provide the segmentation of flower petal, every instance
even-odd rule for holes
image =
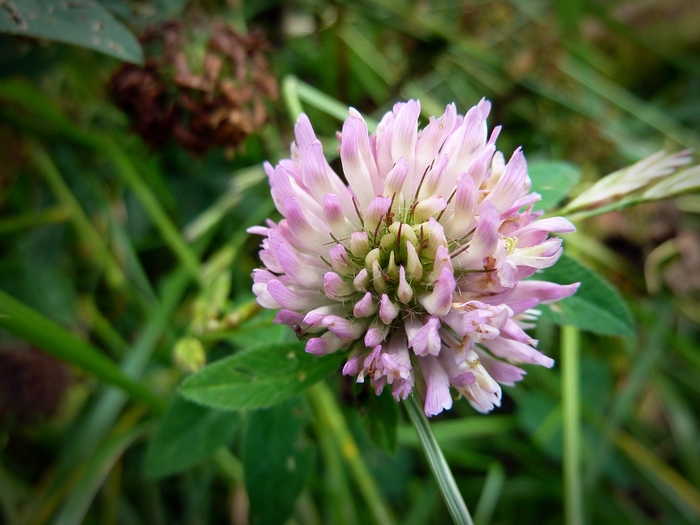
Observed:
[[[419,302],[429,314],[439,316],[447,314],[452,306],[452,296],[456,286],[456,282],[449,268],[443,268],[439,278],[435,283],[431,292],[425,295],[418,297]]]
[[[445,409],[450,409],[452,406],[452,398],[449,390],[450,382],[447,374],[435,357],[430,355],[425,357],[419,357],[419,366],[426,383],[426,394],[424,408],[425,414],[430,417],[439,414]]]

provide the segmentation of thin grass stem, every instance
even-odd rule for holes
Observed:
[[[568,525],[583,525],[584,521],[583,508],[583,487],[580,462],[581,445],[580,396],[580,331],[575,327],[567,325],[562,328],[562,394],[563,416],[563,454],[564,500],[565,520]]]
[[[405,404],[409,417],[415,428],[427,457],[431,469],[436,479],[445,502],[455,525],[473,525],[473,521],[448,465],[427,420],[422,407],[416,396],[412,394],[408,396]]]

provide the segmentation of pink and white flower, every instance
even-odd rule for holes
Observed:
[[[266,162],[273,200],[283,219],[249,231],[264,236],[260,255],[265,268],[254,271],[254,291],[262,307],[281,309],[276,319],[309,337],[305,349],[316,356],[344,350],[349,354],[342,373],[370,383],[378,394],[388,386],[397,400],[404,399],[417,386],[423,397],[425,413],[431,417],[452,406],[451,388],[468,399],[477,411],[488,412],[501,403],[501,384],[511,385],[526,373],[517,364],[527,363],[551,367],[554,361],[537,350],[535,341],[525,331],[535,317],[533,307],[572,295],[578,287],[524,279],[554,264],[561,253],[561,240],[547,235],[574,231],[573,225],[563,218],[539,219],[541,213],[532,210],[540,195],[531,192],[525,157],[518,148],[507,163],[495,146],[500,126],[488,135],[486,121],[491,105],[484,99],[462,117],[451,103],[443,115],[419,130],[420,103],[411,100],[397,104],[383,118],[371,136],[361,115],[352,107],[339,135],[344,180],[328,165],[308,118],[302,114],[296,124],[290,158],[273,167]]]

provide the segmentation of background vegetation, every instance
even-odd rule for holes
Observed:
[[[334,135],[349,104],[376,120],[399,99],[420,98],[425,116],[441,114],[453,100],[462,114],[484,96],[494,102],[490,125],[504,125],[498,148],[508,153],[521,144],[550,206],[577,193],[602,176],[663,148],[700,150],[700,4],[692,0],[542,1],[244,0],[176,0],[45,2],[0,1],[0,174],[0,404],[0,523],[25,524],[388,523],[445,524],[450,520],[403,408],[341,377],[336,362],[306,362],[294,335],[256,307],[250,287],[259,241],[244,230],[274,213],[261,163],[287,157],[294,115],[303,108],[334,157]],[[543,352],[560,360],[562,332],[581,342],[565,368],[531,369],[522,384],[506,389],[502,408],[482,417],[462,401],[431,424],[477,523],[700,523],[700,228],[700,196],[687,195],[577,221],[579,231],[566,237],[567,254],[616,285],[625,301],[575,262],[565,260],[551,279],[583,278],[603,299],[585,293],[569,320],[584,332],[560,330],[556,312],[546,311],[536,333]],[[258,347],[269,357],[255,369],[275,371],[290,349],[308,373],[302,388],[327,375],[327,380],[270,408],[256,409],[255,402],[226,411],[192,403],[221,368],[211,367],[178,390],[184,379],[208,361],[248,366],[245,352]],[[257,75],[240,75],[228,64],[215,76],[205,48],[216,18],[242,33],[257,27],[268,40],[237,41]],[[145,61],[134,36],[152,32],[142,43],[151,76],[120,84],[115,76],[124,63]],[[226,77],[247,94],[237,106],[229,97],[207,99],[194,85],[203,76],[220,96]],[[169,19],[191,74],[183,76],[162,36]],[[213,404],[224,405],[250,387],[243,381]],[[218,124],[216,111],[237,115],[231,128]],[[286,377],[276,377],[271,392],[287,392]]]

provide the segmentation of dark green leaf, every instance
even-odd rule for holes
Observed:
[[[181,387],[182,394],[195,402],[223,409],[236,410],[261,408],[272,406],[296,395],[323,378],[340,364],[341,356],[336,354],[322,357],[316,357],[305,352],[303,343],[295,341],[288,343],[277,343],[242,351],[208,366],[186,380]]]
[[[139,43],[131,32],[112,16],[110,12],[94,0],[7,0],[0,4],[0,32],[38,38],[70,44],[95,50],[128,62],[143,63],[143,53]]]
[[[580,170],[574,165],[570,163],[561,161],[542,161],[538,162],[534,162],[528,165],[528,173],[532,181],[532,191],[539,193],[542,196],[542,200],[536,204],[537,208],[547,210],[552,208],[558,204],[568,193],[572,186],[577,183],[580,177]]]
[[[380,448],[392,454],[396,453],[397,439],[398,413],[398,404],[391,394],[390,389],[385,389],[381,396],[377,396],[373,393],[369,396],[365,405],[367,408],[367,413],[362,420],[363,425],[373,443]]]
[[[263,310],[259,314],[240,325],[227,340],[241,348],[251,349],[261,346],[265,346],[276,343],[281,343],[287,339],[293,334],[292,329],[286,325],[272,323],[277,311]]]
[[[539,392],[532,392],[521,396],[518,401],[517,419],[520,426],[540,449],[551,458],[560,459],[562,454],[562,420],[560,410],[555,401],[546,395]]]
[[[152,477],[162,477],[182,471],[209,457],[216,449],[229,441],[240,420],[238,413],[213,409],[190,402],[180,396],[176,396],[163,418],[148,446],[145,465],[146,474]]]
[[[304,416],[304,411],[297,398],[268,409],[257,410],[251,414],[247,427],[243,455],[246,486],[250,503],[250,521],[252,525],[277,525],[285,522],[291,513],[296,500],[313,468],[314,451],[305,440],[301,432]]]
[[[568,284],[580,281],[581,286],[575,295],[551,305],[542,305],[542,318],[550,320],[561,325],[572,325],[584,330],[603,335],[615,335],[619,336],[630,335],[634,333],[633,318],[624,300],[613,286],[601,276],[570,258],[562,256],[556,265],[537,275],[537,278],[560,284]]]

